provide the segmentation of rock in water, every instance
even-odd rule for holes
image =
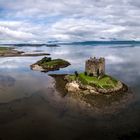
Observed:
[[[72,81],[74,82],[68,83],[66,84],[66,88],[68,91],[69,92],[76,92],[80,90],[79,85],[76,81]]]
[[[65,79],[67,82],[66,86],[64,87],[66,88],[68,92],[78,93],[79,91],[79,93],[90,94],[109,94],[113,93],[126,92],[128,90],[127,86],[123,83],[119,81],[108,75],[106,75],[103,77],[99,79],[96,77],[92,77],[82,74],[84,73],[80,73],[79,72],[78,77],[75,75],[67,75],[65,78]]]

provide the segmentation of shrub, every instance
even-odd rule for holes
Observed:
[[[75,71],[75,76],[78,77],[78,73],[79,72]]]

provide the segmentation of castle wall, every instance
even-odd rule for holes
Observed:
[[[100,76],[104,75],[105,73],[105,59],[103,58],[98,59],[94,58],[90,58],[90,59],[86,61],[85,66],[85,70],[87,73],[87,75]]]
[[[87,60],[86,65],[85,67],[87,68],[85,68],[87,73],[87,75],[94,74],[92,75],[97,75],[97,71],[96,73],[97,69],[97,66],[91,62],[88,62]]]
[[[105,73],[105,63],[99,63],[98,68],[99,66],[99,75],[104,75]]]

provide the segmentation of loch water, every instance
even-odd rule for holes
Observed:
[[[69,67],[56,71],[45,73],[37,71],[33,71],[30,69],[30,65],[41,59],[44,56],[30,57],[1,57],[0,60],[0,140],[64,140],[136,140],[140,140],[140,122],[139,124],[140,116],[140,44],[133,45],[129,44],[119,44],[103,45],[105,44],[91,45],[74,44],[72,45],[60,45],[60,47],[32,46],[17,47],[18,50],[24,51],[27,53],[38,53],[43,52],[50,53],[52,58],[61,58],[67,60],[72,64]],[[129,92],[120,95],[108,96],[89,96],[86,101],[79,98],[68,94],[63,94],[63,90],[61,91],[57,88],[55,79],[48,74],[70,74],[76,71],[80,72],[84,71],[85,64],[85,60],[93,56],[98,57],[105,57],[106,61],[106,73],[126,83],[129,87]],[[59,84],[59,85],[61,89],[61,84]]]

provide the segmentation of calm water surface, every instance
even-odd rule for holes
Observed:
[[[48,73],[52,74],[54,73],[59,74],[72,73],[76,70],[80,72],[84,71],[84,64],[85,60],[92,56],[100,57],[101,56],[106,58],[106,73],[111,75],[122,81],[128,85],[130,90],[129,92],[123,95],[107,96],[97,96],[87,97],[87,100],[82,100],[77,97],[74,97],[70,95],[65,95],[56,88],[56,82],[54,78],[49,76],[47,73],[42,73],[37,71],[33,71],[29,68],[31,64],[42,58],[43,57],[16,57],[0,58],[0,140],[32,140],[30,139],[39,140],[57,140],[61,139],[68,140],[101,140],[105,139],[110,140],[140,140],[140,92],[140,46],[122,45],[115,45],[111,46],[107,45],[103,46],[79,45],[64,45],[54,48],[44,47],[46,46],[38,47],[20,47],[17,49],[31,53],[46,52],[51,54],[51,58],[60,58],[68,60],[72,65],[61,70]]]

